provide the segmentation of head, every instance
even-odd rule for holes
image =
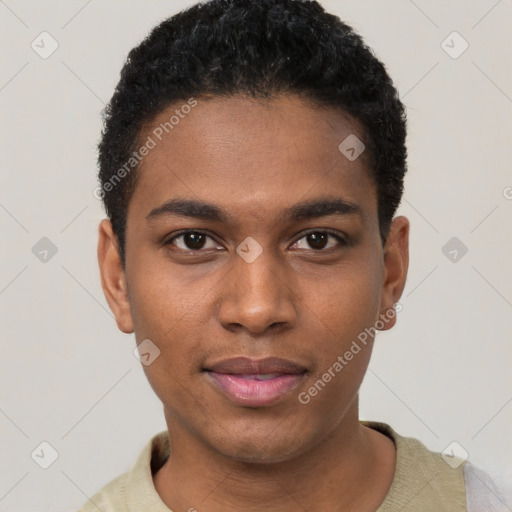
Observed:
[[[382,63],[351,28],[313,1],[286,0],[216,0],[194,6],[160,23],[128,56],[114,94],[107,108],[99,154],[101,193],[109,220],[102,221],[98,249],[103,289],[121,331],[135,334],[138,344],[148,339],[158,357],[144,368],[151,385],[163,404],[168,424],[226,456],[242,460],[281,461],[306,451],[357,413],[357,393],[367,367],[373,343],[373,331],[359,351],[337,373],[334,365],[360,335],[380,321],[384,330],[394,326],[395,316],[389,313],[403,291],[407,269],[408,220],[394,217],[402,195],[406,161],[404,108]],[[211,379],[212,370],[223,360],[242,356],[257,360],[269,357],[286,359],[302,369],[300,380],[276,401],[263,405],[232,401]],[[297,398],[330,369],[330,380],[306,405]]]

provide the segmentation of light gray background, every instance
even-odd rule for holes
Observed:
[[[96,146],[100,132],[100,111],[111,96],[126,54],[155,24],[193,2],[188,1],[26,1],[0,0],[0,32],[3,64],[0,68],[1,152],[0,224],[1,228],[0,309],[2,328],[0,371],[0,511],[71,512],[111,479],[130,468],[149,437],[166,428],[161,407],[133,354],[134,337],[119,333],[101,291],[96,259],[97,226],[104,213],[92,192],[96,185]],[[512,381],[511,370],[512,285],[510,216],[512,211],[511,140],[512,87],[510,57],[512,42],[512,1],[359,1],[323,0],[324,6],[357,29],[387,66],[408,108],[410,155],[405,197],[400,212],[411,219],[411,267],[396,328],[380,335],[361,394],[361,418],[388,422],[401,434],[420,438],[430,449],[442,450],[455,440],[469,452],[471,460],[494,475],[512,480],[511,465]],[[44,60],[30,47],[33,40],[45,30],[60,44],[54,54]],[[43,440],[51,444],[60,455],[45,471],[30,456]],[[455,60],[440,45],[455,30],[469,43],[469,48]],[[48,237],[59,251],[46,262],[39,261],[31,249],[42,237]],[[454,236],[468,247],[467,255],[452,263],[441,249]],[[461,44],[452,38],[447,42],[457,50]]]

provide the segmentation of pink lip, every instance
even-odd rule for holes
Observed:
[[[306,374],[306,368],[299,364],[285,359],[274,357],[269,357],[257,360],[245,357],[235,357],[207,365],[204,369],[207,376],[214,386],[218,389],[232,401],[240,405],[251,407],[258,407],[270,405],[278,401],[286,394],[297,387]]]
[[[276,402],[287,393],[297,387],[304,376],[304,373],[286,374],[280,374],[268,380],[257,380],[257,375],[225,374],[209,371],[205,373],[215,385],[229,398],[237,404],[252,407],[268,406]]]

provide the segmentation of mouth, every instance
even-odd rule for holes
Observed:
[[[203,370],[210,383],[227,398],[233,403],[247,407],[260,407],[272,405],[282,399],[300,384],[307,372],[306,368],[291,361],[275,357],[258,360],[242,357],[238,357],[221,361],[207,366]]]

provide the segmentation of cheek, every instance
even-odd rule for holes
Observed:
[[[374,261],[366,265],[356,264],[347,267],[323,281],[323,285],[309,299],[305,311],[312,311],[311,319],[317,326],[315,349],[316,364],[309,383],[306,400],[310,399],[314,406],[321,408],[331,403],[347,404],[356,393],[365,374],[370,358],[373,344],[372,331],[379,314],[381,287],[380,273]],[[339,414],[338,410],[332,414]]]
[[[353,339],[366,328],[372,326],[379,316],[382,287],[382,278],[376,262],[364,265],[357,262],[332,274],[328,279],[324,279],[321,286],[309,286],[309,290],[316,290],[313,294],[309,293],[308,305],[331,335],[339,340],[337,348],[340,349],[349,339]]]
[[[346,411],[356,396],[368,366],[373,345],[372,330],[379,313],[380,293],[378,275],[366,269],[360,272],[355,270],[345,276],[329,280],[329,284],[323,287],[321,292],[311,298],[310,305],[317,315],[316,323],[322,328],[323,336],[319,336],[315,349],[316,364],[306,388],[298,398],[299,402],[308,408],[313,417],[317,415],[323,416],[327,422],[337,422]]]
[[[177,284],[175,275],[165,277],[153,267],[151,273],[147,273],[131,286],[131,307],[137,345],[148,338],[157,348],[158,357],[149,365],[143,367],[149,382],[156,394],[162,399],[172,391],[173,395],[178,395],[182,386],[198,369],[200,365],[199,357],[202,353],[200,335],[205,323],[199,318],[203,302],[208,299],[193,287],[184,287]]]
[[[155,272],[154,276],[147,276],[133,287],[132,316],[138,345],[148,338],[157,348],[158,357],[149,365],[143,365],[143,369],[152,388],[162,402],[187,403],[191,400],[191,393],[183,389],[190,386],[189,381],[198,371],[200,364],[199,357],[202,353],[200,333],[204,324],[199,317],[202,299],[198,291],[180,289],[171,279],[164,279]]]
[[[129,279],[130,305],[135,331],[138,341],[152,336],[160,338],[167,332],[168,337],[172,337],[173,331],[182,329],[185,323],[191,321],[190,316],[194,314],[194,297],[197,304],[198,300],[198,291],[194,293],[193,288],[184,288],[179,281],[179,274],[174,271],[170,273],[169,267],[164,268],[152,262],[144,267],[149,270],[143,270],[141,266],[132,273],[135,279]]]

